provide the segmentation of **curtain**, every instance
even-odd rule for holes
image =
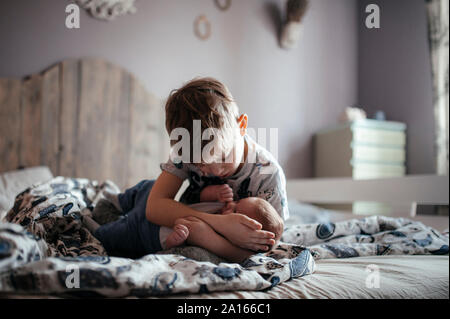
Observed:
[[[449,68],[449,0],[427,0],[428,23],[430,50],[433,80],[433,101],[436,127],[435,136],[436,159],[437,175],[448,175],[449,171],[449,78],[448,74]]]

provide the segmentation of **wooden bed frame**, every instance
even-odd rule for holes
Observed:
[[[159,174],[159,164],[167,159],[167,139],[164,127],[163,102],[147,91],[138,79],[125,70],[101,59],[91,58],[84,58],[77,60],[65,60],[47,69],[41,73],[22,79],[0,79],[0,173],[23,167],[48,166],[54,175],[84,177],[101,181],[109,178],[122,188],[133,185],[143,177],[154,178]]]

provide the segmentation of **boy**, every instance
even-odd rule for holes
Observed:
[[[204,233],[207,229],[210,234],[217,233],[223,236],[233,247],[256,251],[267,251],[274,242],[274,233],[261,230],[261,223],[241,213],[215,215],[197,211],[185,205],[205,201],[216,201],[229,202],[249,197],[259,197],[268,201],[274,208],[282,219],[286,220],[289,216],[285,187],[285,177],[283,171],[273,156],[266,150],[251,139],[247,134],[248,115],[239,116],[238,109],[228,89],[220,82],[211,78],[202,78],[190,82],[180,89],[171,93],[166,104],[166,128],[171,138],[173,131],[189,133],[188,150],[181,148],[185,153],[181,155],[173,150],[181,141],[171,139],[172,151],[168,162],[161,165],[162,171],[152,188],[146,204],[146,219],[154,224],[173,228],[175,224],[182,224],[184,218]],[[210,144],[206,145],[205,140],[198,141],[210,132],[211,128],[215,129],[213,154],[204,151]],[[185,179],[189,179],[189,186],[180,198],[180,202],[173,200]],[[203,247],[211,242],[191,239]],[[200,121],[200,128],[196,132],[196,121]],[[201,232],[191,232],[197,234]]]

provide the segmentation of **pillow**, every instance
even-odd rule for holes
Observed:
[[[0,194],[0,215],[2,211],[5,211],[9,209],[10,205],[10,201],[6,196],[1,193]]]
[[[0,223],[6,215],[7,212],[10,206],[10,202],[4,195],[0,193]]]
[[[36,167],[28,168],[20,170],[5,172],[0,175],[0,219],[2,210],[7,211],[13,206],[14,202],[16,196],[23,191],[34,184],[49,180],[54,177],[48,167],[43,166],[41,167]]]

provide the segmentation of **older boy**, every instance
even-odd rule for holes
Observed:
[[[167,163],[160,165],[163,171],[154,184],[147,201],[146,210],[146,218],[152,223],[172,228],[186,218],[202,230],[211,229],[221,235],[235,247],[256,251],[267,251],[274,242],[274,233],[262,230],[261,223],[240,213],[214,215],[194,210],[186,205],[202,201],[218,201],[228,202],[249,197],[259,197],[268,201],[283,219],[287,219],[289,215],[286,197],[284,173],[274,157],[269,152],[254,141],[247,134],[248,115],[239,115],[237,106],[227,88],[217,80],[210,78],[193,80],[180,89],[172,92],[166,104],[166,128],[170,136],[173,130],[182,129],[189,133],[189,156],[177,154],[171,157]],[[198,141],[198,137],[206,135],[211,128],[215,129],[217,139],[211,156],[205,159],[198,155],[207,146],[204,140]],[[177,203],[174,199],[185,179],[189,179],[189,186]],[[200,135],[195,132],[195,121],[200,121]],[[172,147],[181,141],[171,140]],[[198,143],[202,146],[200,150],[195,148]],[[198,245],[202,246],[202,242],[198,240]]]

